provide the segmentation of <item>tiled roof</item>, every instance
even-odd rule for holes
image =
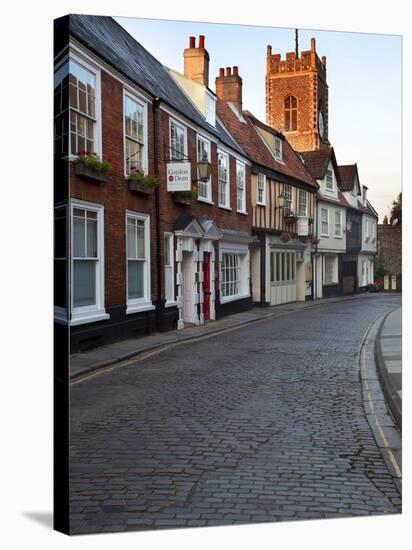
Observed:
[[[252,162],[267,169],[297,180],[317,189],[318,185],[307,171],[302,161],[287,141],[282,135],[260,122],[247,111],[242,111],[243,123],[231,108],[224,101],[217,99],[217,114],[225,126]],[[276,161],[254,125],[265,127],[274,134],[282,137],[282,162]]]
[[[378,218],[378,214],[374,209],[368,200],[366,208],[359,200],[358,202],[358,208],[363,212],[371,216]]]
[[[342,191],[351,191],[353,187],[355,179],[355,176],[357,172],[357,164],[351,165],[345,165],[339,166],[339,170],[341,177],[341,187]]]
[[[330,160],[333,154],[333,148],[329,147],[317,150],[304,152],[301,153],[306,168],[315,179],[323,179],[325,175],[326,170]]]
[[[226,145],[243,155],[243,152],[219,124],[215,127],[206,122],[205,118],[196,108],[170,75],[167,69],[120,25],[112,17],[72,14],[55,20],[55,39],[56,47],[62,47],[67,32],[122,74],[148,93],[153,97],[158,97],[168,105],[213,135]]]
[[[326,197],[318,192],[317,195],[317,200],[320,201],[338,205],[344,207],[348,207],[350,206],[346,199],[341,191],[338,191],[338,198],[336,199],[330,197]]]

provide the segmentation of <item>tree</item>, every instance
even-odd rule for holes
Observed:
[[[396,200],[393,201],[390,216],[390,223],[393,224],[397,223],[400,224],[402,223],[402,191],[398,196]]]

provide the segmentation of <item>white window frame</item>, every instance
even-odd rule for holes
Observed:
[[[128,90],[123,87],[123,146],[124,168],[124,175],[127,176],[126,147],[126,119],[125,115],[126,113],[125,109],[126,97],[137,103],[143,107],[143,156],[142,160],[144,173],[147,174],[148,172],[148,125],[147,121],[148,113],[147,115],[148,108],[147,103],[137,96]]]
[[[70,300],[70,325],[74,326],[98,321],[107,319],[111,316],[106,313],[104,302],[104,205],[93,203],[71,198],[70,203]],[[73,248],[74,244],[73,233],[73,211],[75,208],[91,210],[97,213],[97,245],[96,278],[96,304],[87,306],[77,307],[73,307],[73,280],[74,282],[73,272],[74,252]]]
[[[343,238],[343,234],[342,217],[342,211],[340,210],[335,210],[335,216],[334,233],[334,237],[337,238]],[[337,227],[336,218],[337,214],[339,217],[339,232],[337,232]]]
[[[126,314],[131,314],[142,311],[154,310],[155,308],[152,303],[151,298],[151,266],[150,243],[150,216],[146,214],[134,212],[135,211],[126,210],[125,215],[125,236],[126,276]],[[140,298],[128,300],[128,264],[127,241],[127,222],[128,218],[144,221],[145,225],[145,249],[146,255],[144,273],[144,296]]]
[[[299,199],[298,212],[298,216],[305,217],[307,216],[308,208],[308,194],[307,190],[299,189]],[[304,206],[304,212],[302,215],[301,211],[301,207]],[[302,203],[302,197],[305,197],[305,199]]]
[[[220,202],[220,186],[219,169],[218,165],[218,207],[226,209],[231,210],[230,205],[230,158],[228,154],[219,148],[217,151],[217,162],[219,165],[219,155],[220,155],[226,158],[227,176],[225,192],[225,202],[224,204]]]
[[[327,208],[321,207],[320,210],[320,233],[322,237],[329,237],[329,209]],[[323,224],[326,223],[327,223],[327,232],[326,234],[323,230]],[[326,220],[325,222],[322,218],[322,212],[326,212]]]
[[[95,95],[96,99],[95,106],[95,113],[96,117],[95,124],[95,153],[102,159],[102,130],[101,99],[101,73],[99,68],[95,65],[93,65],[82,57],[71,51],[67,62],[73,61],[82,66],[87,70],[93,73],[96,78],[96,86]],[[68,131],[68,152],[70,161],[78,157],[77,155],[71,151],[70,110],[71,112],[70,101],[68,98],[68,122],[69,126]]]
[[[169,143],[170,159],[171,161],[176,160],[176,161],[183,160],[187,160],[188,154],[187,128],[186,126],[175,119],[169,116]],[[184,159],[177,159],[172,156],[176,153],[172,149],[172,133],[171,135],[172,124],[183,130],[184,134],[184,153],[183,151]]]
[[[207,197],[201,196],[198,190],[198,201],[202,202],[206,202],[212,205],[212,195],[211,174],[207,182],[199,182],[198,187],[205,184],[207,192]],[[196,141],[196,157],[199,162],[198,149],[199,141],[206,143],[208,147],[208,159],[207,157],[208,162],[211,162],[211,141],[202,136],[198,134]]]
[[[283,190],[284,200],[284,208],[287,212],[288,210],[292,212],[293,212],[293,190],[292,185],[288,184],[284,184]]]
[[[224,303],[244,298],[250,296],[249,287],[249,252],[244,249],[237,248],[229,249],[224,248],[224,249],[220,251],[219,272],[220,303]],[[232,255],[237,257],[239,273],[238,286],[238,293],[224,296],[222,291],[223,279],[223,255]]]
[[[166,246],[168,243],[169,249],[170,264],[166,266],[166,253],[164,256],[165,288],[165,298],[166,300],[165,307],[171,307],[177,304],[176,300],[175,291],[175,276],[174,253],[174,234],[170,232],[164,232],[164,246],[166,252]],[[168,271],[171,279],[172,285],[172,296],[167,297],[166,286],[166,280]],[[167,240],[169,241],[167,244]]]
[[[257,178],[256,198],[256,202],[258,205],[265,206],[266,204],[266,175],[262,174],[263,173],[258,173]],[[260,201],[259,197],[260,193],[262,197]]]
[[[238,160],[236,160],[236,198],[237,212],[240,213],[246,214],[246,165]],[[241,169],[243,173],[243,188],[239,187],[238,172],[239,169]],[[242,194],[242,199],[241,204],[239,209],[239,189],[242,189],[243,193]]]
[[[276,160],[281,161],[282,161],[282,141],[279,137],[275,137],[274,144],[274,156]]]
[[[369,238],[370,236],[369,226],[369,222],[368,218],[365,218],[365,238]]]
[[[332,192],[333,192],[335,187],[334,182],[334,174],[333,170],[328,168],[326,171],[325,176],[325,187],[327,191]],[[331,179],[331,187],[328,186],[328,175],[330,175]]]

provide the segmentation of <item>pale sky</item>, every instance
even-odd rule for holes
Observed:
[[[329,139],[335,150],[338,164],[348,164],[357,163],[361,184],[367,185],[369,199],[379,214],[380,222],[401,189],[401,64],[402,44],[400,36],[342,32],[299,30],[299,50],[310,50],[310,37],[315,36],[318,56],[327,56],[327,79],[329,87]],[[295,51],[294,30],[282,28],[125,18],[115,18],[128,32],[162,63],[183,73],[183,51],[188,45],[188,36],[205,34],[205,46],[210,56],[210,89],[215,90],[214,81],[220,67],[238,65],[239,73],[243,80],[243,107],[265,122],[265,79],[266,45],[272,45],[272,53],[280,53],[283,59],[287,51]]]

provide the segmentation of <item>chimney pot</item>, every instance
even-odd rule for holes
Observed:
[[[272,54],[272,47],[271,45],[267,45],[267,56],[271,56]]]
[[[219,69],[219,77],[223,77],[225,72],[223,67]]]
[[[226,70],[226,76],[231,76],[231,67],[227,67]]]
[[[326,56],[322,56],[322,64],[325,65],[326,65]]]
[[[205,36],[203,35],[199,35],[199,47],[200,49],[204,49],[205,45]]]
[[[189,48],[194,48],[196,47],[195,42],[195,38],[194,36],[190,36],[189,39]]]
[[[233,74],[234,76],[238,76],[238,66],[233,66]]]

